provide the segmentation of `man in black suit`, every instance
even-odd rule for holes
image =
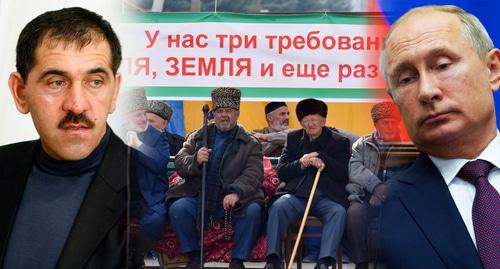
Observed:
[[[498,244],[500,240],[500,195],[500,138],[497,128],[492,94],[500,86],[500,51],[495,48],[485,29],[476,17],[455,6],[427,6],[410,10],[392,26],[385,41],[381,58],[382,69],[392,97],[398,106],[411,139],[423,153],[408,170],[397,176],[390,186],[391,195],[382,208],[381,217],[380,246],[383,260],[389,268],[500,268],[500,255]]]
[[[67,8],[48,12],[37,17],[27,24],[20,34],[17,46],[16,71],[10,75],[9,86],[17,108],[23,114],[30,113],[40,139],[0,147],[0,267],[7,268],[122,268],[126,266],[126,230],[127,182],[128,172],[127,157],[130,150],[112,131],[106,124],[107,115],[114,111],[121,80],[121,76],[117,71],[121,61],[121,49],[119,41],[109,23],[96,13],[80,8]]]

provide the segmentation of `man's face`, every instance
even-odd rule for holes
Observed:
[[[105,134],[107,116],[114,111],[121,78],[120,74],[114,75],[111,66],[111,51],[107,41],[95,41],[80,49],[73,44],[51,43],[45,40],[35,51],[35,64],[24,82],[19,73],[12,73],[9,79],[9,84],[18,109],[22,113],[30,113],[35,126],[40,136],[43,148],[52,158],[64,160],[79,160],[88,156],[96,147]]]
[[[279,131],[287,129],[289,124],[289,112],[288,107],[284,106],[282,106],[269,113],[268,113],[267,117],[268,119],[268,123],[269,127]]]
[[[306,133],[310,138],[314,139],[320,136],[322,131],[322,128],[325,126],[326,120],[325,118],[317,114],[311,114],[311,115],[304,116],[300,122],[301,126],[302,126]]]
[[[130,131],[138,132],[142,132],[146,130],[148,125],[148,119],[145,110],[137,110],[127,114],[127,129]]]
[[[159,116],[154,113],[147,112],[147,120],[150,125],[162,132],[164,132],[165,129],[168,124],[168,121]]]
[[[392,142],[399,141],[400,137],[399,120],[398,120],[394,118],[386,117],[388,118],[382,118],[378,120],[374,123],[379,138],[386,142]]]
[[[430,12],[425,14],[418,14],[411,17],[394,30],[386,49],[387,73],[392,96],[399,108],[409,134],[415,144],[428,153],[446,147],[452,148],[460,138],[481,136],[483,126],[495,126],[494,109],[492,91],[498,89],[500,76],[494,68],[498,69],[498,51],[491,50],[485,59],[480,59],[467,40],[463,36],[459,19],[455,15],[439,12]],[[496,63],[491,70],[493,58]]]
[[[218,129],[222,131],[227,131],[231,129],[236,125],[238,117],[239,117],[239,110],[238,110],[231,108],[219,108],[213,111],[215,124]]]

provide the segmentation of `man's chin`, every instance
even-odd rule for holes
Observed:
[[[278,127],[278,131],[283,131],[288,129],[289,128],[288,125],[281,125]]]
[[[423,130],[419,131],[424,135],[420,135],[418,139],[416,139],[416,143],[423,145],[442,145],[457,142],[461,136],[466,135],[458,128],[454,126],[441,126],[431,129],[427,130]]]
[[[82,144],[74,145],[76,144],[68,145],[60,145],[57,150],[46,152],[53,158],[59,160],[70,160],[68,161],[80,160],[84,159],[90,155],[95,148],[96,147],[85,143],[86,144]]]

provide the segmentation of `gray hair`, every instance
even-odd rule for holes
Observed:
[[[435,5],[429,5],[411,9],[398,19],[391,27],[384,41],[380,56],[380,65],[381,71],[387,84],[390,84],[386,72],[386,60],[385,49],[393,31],[404,21],[412,15],[426,13],[430,11],[435,11],[448,13],[456,15],[459,19],[462,25],[462,32],[466,40],[468,40],[478,56],[483,59],[490,50],[494,48],[493,43],[487,31],[477,17],[454,5],[445,5],[441,6]]]

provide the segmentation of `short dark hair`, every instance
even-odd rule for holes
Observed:
[[[88,45],[93,41],[99,38],[108,42],[111,51],[112,71],[116,74],[122,59],[120,42],[116,34],[113,30],[109,22],[105,20],[99,15],[86,9],[78,7],[73,7],[52,11],[46,12],[38,16],[27,24],[20,33],[16,49],[16,67],[22,78],[26,80],[29,73],[35,64],[35,51],[41,44],[45,37],[49,37],[54,40],[76,45],[81,49]]]

